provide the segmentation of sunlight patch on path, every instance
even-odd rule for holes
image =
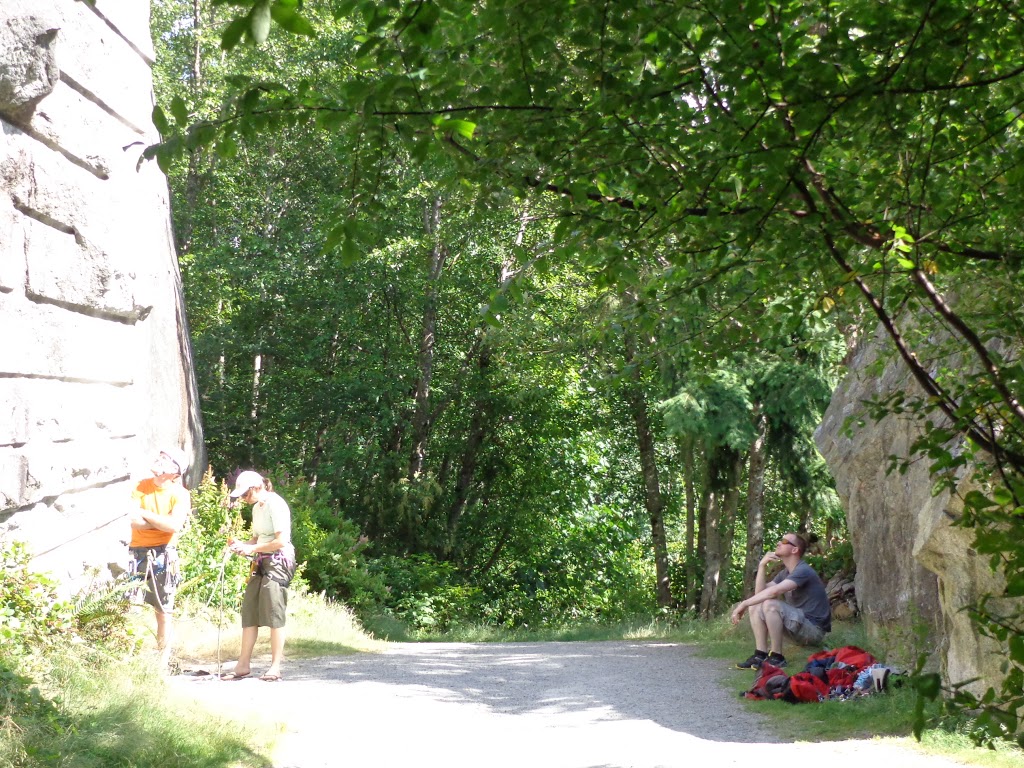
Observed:
[[[252,678],[231,683],[175,679],[174,686],[212,710],[238,714],[248,708],[284,726],[275,754],[274,768],[334,768],[338,766],[485,768],[692,768],[703,765],[734,766],[769,763],[861,768],[870,763],[908,768],[949,768],[957,764],[877,740],[805,744],[778,744],[760,717],[721,682],[722,671],[681,644],[617,642],[609,643],[395,644],[382,653],[286,662],[284,682],[269,684]]]

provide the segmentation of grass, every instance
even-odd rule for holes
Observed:
[[[969,722],[953,726],[940,722],[940,706],[937,702],[925,706],[929,723],[919,743],[913,736],[915,694],[908,684],[883,694],[815,704],[793,705],[778,701],[743,701],[743,705],[767,716],[777,735],[784,740],[813,742],[879,738],[893,741],[912,749],[987,768],[1020,768],[1024,763],[1024,752],[1008,742],[993,750],[977,747],[971,739]],[[745,626],[733,627],[724,619],[712,622],[696,622],[669,632],[669,637],[682,642],[697,643],[706,657],[727,667],[726,682],[738,692],[750,688],[755,675],[751,671],[732,668],[734,664],[750,655],[752,648],[750,632]],[[827,640],[830,648],[853,644],[872,652],[871,644],[860,622],[837,622]],[[800,649],[787,646],[788,673],[801,671],[813,649]]]
[[[4,707],[0,723],[0,765],[13,768],[24,766],[66,766],[70,768],[102,768],[115,765],[147,767],[172,765],[199,768],[222,766],[270,766],[262,736],[244,723],[223,719],[214,719],[178,702],[166,691],[149,653],[123,660],[108,658],[86,648],[68,649],[45,662],[37,661],[33,677],[44,695],[58,705],[46,707]],[[23,699],[31,694],[31,684],[5,678],[4,694]]]
[[[293,591],[289,597],[286,649],[286,657],[305,658],[333,655],[342,655],[379,649],[383,643],[364,630],[349,609],[342,604],[327,600],[320,595]],[[183,666],[214,665],[236,659],[240,650],[241,631],[238,616],[234,613],[223,614],[206,610],[190,612],[176,618],[174,647],[176,660]],[[258,637],[254,656],[269,655],[269,631],[264,629]],[[151,623],[152,616],[148,609],[141,618]]]
[[[165,684],[155,646],[153,613],[147,606],[132,610],[128,623],[142,649],[126,659],[108,655],[84,644],[61,648],[60,652],[30,658],[0,659],[0,768],[59,766],[66,768],[106,768],[111,765],[138,768],[270,768],[275,731],[251,720],[241,721],[195,709],[194,702],[176,699],[173,690]],[[287,653],[290,657],[335,655],[375,649],[382,644],[365,634],[347,609],[315,595],[294,594],[289,610]],[[206,665],[238,656],[240,637],[237,615],[225,617],[200,610],[176,616],[175,658],[183,665],[194,662]],[[265,636],[257,646],[257,653],[270,653]]]

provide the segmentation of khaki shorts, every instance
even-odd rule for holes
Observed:
[[[800,645],[807,646],[821,645],[824,639],[825,634],[824,630],[806,618],[802,610],[791,605],[783,600],[776,600],[777,606],[782,617],[785,634],[794,642]]]
[[[288,595],[288,589],[268,577],[257,574],[253,574],[248,581],[244,595],[241,610],[242,627],[261,627],[280,628],[285,626]]]

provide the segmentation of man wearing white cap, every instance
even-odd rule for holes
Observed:
[[[163,665],[168,662],[172,637],[172,616],[176,589],[180,579],[175,545],[178,534],[184,525],[191,511],[190,493],[182,486],[181,477],[188,465],[185,453],[176,447],[166,447],[159,452],[150,469],[152,476],[141,480],[132,493],[132,511],[130,515],[132,534],[130,543],[131,571],[137,579],[145,582],[145,601],[154,607],[156,619],[156,638]]]
[[[285,639],[285,624],[288,594],[287,590],[295,571],[295,552],[291,540],[291,515],[287,502],[273,491],[271,482],[254,471],[242,471],[237,478],[230,497],[252,505],[252,536],[248,542],[229,540],[229,549],[236,554],[253,558],[254,568],[246,587],[241,610],[242,628],[241,651],[233,672],[224,679],[238,680],[251,675],[251,657],[261,626],[270,627],[271,665],[259,679],[270,682],[281,681],[281,668]]]

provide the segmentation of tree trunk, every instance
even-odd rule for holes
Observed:
[[[418,356],[419,377],[414,396],[414,409],[411,433],[412,447],[407,474],[408,479],[412,480],[423,471],[430,424],[430,399],[436,341],[438,283],[443,272],[448,250],[441,244],[438,232],[442,202],[441,198],[436,198],[425,212],[424,218],[426,234],[433,238],[430,267],[426,283]]]
[[[481,329],[479,338],[477,364],[480,379],[465,448],[463,452],[452,503],[449,508],[445,549],[446,556],[451,552],[460,520],[467,507],[479,460],[479,455],[491,427],[491,410],[489,390],[489,370],[492,352],[486,329]],[[517,273],[511,261],[505,260],[499,265],[498,277],[499,292],[506,290]],[[527,211],[525,207],[520,218],[520,225],[514,242],[516,246],[522,246],[528,221]],[[441,474],[446,478],[448,470],[446,466]]]
[[[488,374],[491,358],[489,345],[484,344],[481,349],[478,361],[478,369],[480,376],[479,389],[474,404],[474,409],[469,430],[461,460],[452,502],[449,508],[447,523],[446,555],[451,551],[460,520],[467,506],[479,461],[479,456],[490,426],[490,406],[487,392]]]
[[[753,594],[758,566],[764,549],[764,495],[766,458],[765,445],[767,420],[758,408],[755,414],[755,437],[750,447],[748,477],[747,504],[747,549],[745,561],[743,584],[743,596]]]
[[[704,557],[704,575],[699,610],[700,618],[708,619],[712,617],[719,590],[723,557],[721,537],[721,493],[708,487],[704,495],[705,523],[704,540],[705,544]]]
[[[742,454],[735,454],[729,472],[729,483],[725,495],[725,501],[722,519],[722,550],[723,556],[720,572],[719,585],[728,584],[730,572],[732,568],[732,558],[733,544],[737,522],[741,480],[744,461]],[[728,590],[720,589],[716,591],[713,607],[713,613],[718,616],[726,606],[726,602],[729,598]]]
[[[656,594],[659,607],[670,607],[672,603],[668,565],[667,539],[664,522],[665,504],[660,489],[654,442],[650,427],[646,399],[643,392],[639,366],[635,364],[636,356],[635,339],[628,331],[625,336],[625,359],[632,372],[624,390],[625,395],[635,426],[643,479],[644,499],[650,522],[656,570]]]
[[[685,562],[684,572],[685,576],[683,602],[686,611],[696,611],[698,588],[698,568],[696,544],[696,521],[697,500],[695,496],[694,474],[695,470],[694,441],[692,437],[681,440],[681,448],[684,470],[684,483],[686,511],[686,529]]]
[[[709,528],[710,508],[712,501],[710,478],[710,458],[707,451],[706,446],[701,445],[702,459],[699,469],[701,494],[699,498],[698,512],[697,543],[697,559],[694,565],[695,580],[692,598],[695,612],[700,616],[703,599],[703,584],[702,575],[706,569],[708,553],[708,538],[707,533]]]
[[[204,148],[198,148],[188,153],[188,169],[186,174],[184,187],[185,195],[185,215],[177,218],[179,226],[175,234],[175,246],[179,254],[187,253],[191,248],[194,229],[194,216],[203,186],[203,180],[200,166],[205,154]],[[197,103],[201,95],[203,70],[202,65],[202,36],[204,27],[199,0],[193,0],[191,12],[193,43],[190,90],[193,98]]]
[[[704,580],[699,616],[706,619],[712,618],[720,608],[721,601],[725,598],[722,588],[729,569],[729,562],[732,534],[738,502],[738,488],[740,473],[742,469],[742,457],[727,448],[722,447],[715,450],[709,458],[709,475],[707,497],[706,546]]]

